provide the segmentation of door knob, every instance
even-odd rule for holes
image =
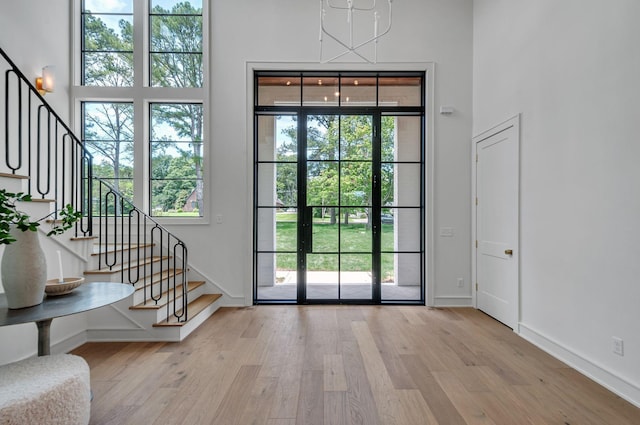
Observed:
[[[511,255],[509,256],[513,255],[513,251],[512,249],[508,249],[504,251],[505,255]]]

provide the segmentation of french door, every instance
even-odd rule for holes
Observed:
[[[398,116],[379,108],[341,108],[334,105],[313,105],[306,108],[268,107],[255,117],[254,230],[254,302],[343,303],[424,302],[424,218],[422,126],[422,116]]]
[[[301,120],[303,124],[300,150],[304,157],[297,165],[301,191],[299,201],[301,215],[298,230],[298,261],[298,298],[304,301],[317,300],[332,301],[345,300],[380,301],[380,144],[379,139],[380,115],[302,115]]]

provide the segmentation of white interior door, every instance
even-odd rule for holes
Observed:
[[[477,242],[476,257],[476,307],[480,309],[513,329],[517,326],[519,314],[519,147],[518,125],[506,125],[487,135],[474,140],[476,144],[476,238]]]

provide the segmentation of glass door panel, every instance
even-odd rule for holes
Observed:
[[[299,215],[297,211],[298,199],[298,166],[297,123],[293,115],[260,116],[257,122],[257,160],[255,169],[256,201],[254,242],[257,250],[255,269],[256,273],[256,294],[258,299],[266,300],[293,301],[297,300],[298,238]]]
[[[306,300],[372,299],[372,221],[373,118],[367,115],[315,115],[307,117],[306,162],[306,216],[308,231],[303,232],[309,240],[303,249],[306,253]]]

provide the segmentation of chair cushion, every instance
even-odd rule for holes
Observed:
[[[73,355],[64,354],[31,358],[0,366],[0,425],[16,424],[67,425],[77,424],[87,425],[90,419],[90,376],[89,367],[83,358]]]

